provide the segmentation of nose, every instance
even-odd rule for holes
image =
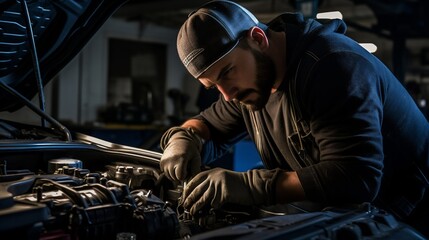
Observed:
[[[217,87],[220,92],[223,96],[226,101],[230,101],[234,99],[236,96],[238,92],[238,88],[234,87],[228,87],[221,85],[217,85]]]

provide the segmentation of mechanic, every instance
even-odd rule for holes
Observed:
[[[178,54],[188,72],[207,88],[217,88],[223,96],[210,107],[182,124],[166,131],[161,140],[161,147],[164,151],[160,161],[160,167],[168,178],[174,181],[186,181],[183,206],[194,215],[207,206],[220,209],[226,203],[250,205],[267,205],[300,201],[312,201],[330,205],[369,202],[390,211],[396,216],[428,235],[429,223],[428,196],[427,192],[429,171],[429,124],[401,83],[382,62],[356,42],[345,35],[346,25],[341,19],[326,20],[304,19],[300,13],[284,13],[267,24],[260,23],[252,13],[236,3],[227,1],[211,1],[192,13],[179,30],[177,41]],[[218,168],[201,171],[201,166],[206,164],[208,159],[214,159],[235,143],[248,135],[255,143],[265,167],[241,172]]]

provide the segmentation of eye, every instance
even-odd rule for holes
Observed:
[[[218,86],[226,81],[230,80],[232,76],[231,76],[235,67],[230,64],[230,65],[225,66],[220,72],[217,77],[216,80],[203,80],[203,84],[205,89],[209,90],[210,89],[218,88]]]
[[[217,88],[217,85],[214,84],[210,86],[205,86],[205,89],[208,90]]]
[[[229,79],[233,69],[234,69],[234,67],[230,67],[226,69],[224,70],[226,71],[223,71],[220,77],[220,80],[219,81],[226,79]]]

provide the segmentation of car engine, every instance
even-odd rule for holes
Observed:
[[[73,239],[80,239],[99,238],[108,239],[122,232],[131,232],[137,235],[152,238],[173,238],[178,226],[178,221],[176,213],[168,202],[163,201],[155,195],[153,191],[159,192],[161,188],[158,184],[160,179],[156,171],[149,168],[126,166],[113,167],[105,172],[92,172],[87,169],[76,167],[68,167],[69,164],[81,164],[80,160],[68,159],[54,159],[49,164],[62,167],[55,168],[53,174],[33,174],[27,171],[8,172],[8,174],[0,177],[3,186],[16,189],[16,196],[2,199],[2,210],[9,209],[8,213],[2,214],[2,222],[14,224],[19,223],[24,224],[23,229],[10,229],[10,234],[21,239],[26,239],[31,236],[39,235],[40,239],[56,237],[67,235]],[[4,223],[2,228],[7,228]],[[3,163],[3,168],[7,165]]]
[[[223,239],[376,239],[382,237],[389,239],[425,239],[418,232],[396,220],[391,214],[367,204],[345,208],[344,206],[337,208],[333,207],[313,212],[306,210],[306,205],[296,205],[292,204],[261,207],[225,206],[220,209],[207,209],[192,217],[181,205],[182,185],[176,185],[164,177],[156,167],[150,166],[149,156],[145,165],[133,163],[132,159],[120,162],[109,160],[110,164],[104,165],[103,170],[90,170],[85,168],[85,164],[95,168],[98,164],[74,158],[61,157],[48,159],[46,168],[33,171],[26,169],[9,169],[8,162],[17,160],[0,161],[0,234],[3,239],[37,239],[41,240],[66,239]],[[95,155],[105,155],[102,150]],[[80,153],[81,149],[76,148],[72,150]],[[84,158],[86,154],[81,153],[77,154]],[[95,162],[104,160],[94,158]]]
[[[190,216],[188,212],[180,207],[182,185],[171,182],[159,171],[157,164],[160,153],[115,144],[81,134],[74,143],[58,141],[49,138],[35,137],[41,130],[21,128],[20,132],[26,132],[32,141],[26,142],[3,139],[3,149],[8,148],[0,161],[0,234],[15,239],[185,239],[197,234],[250,219],[250,213],[246,211],[210,210],[198,216]]]

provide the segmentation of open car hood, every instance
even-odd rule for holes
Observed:
[[[102,25],[126,0],[96,0],[28,0],[22,4],[15,0],[1,0],[0,5],[0,80],[1,84],[0,93],[0,111],[14,111],[22,107],[24,103],[15,99],[5,88],[9,87],[16,91],[29,100],[36,95],[41,85],[45,86],[83,47]],[[31,19],[32,28],[28,28],[27,19]],[[38,74],[37,64],[41,68]],[[41,84],[36,83],[39,78]]]

